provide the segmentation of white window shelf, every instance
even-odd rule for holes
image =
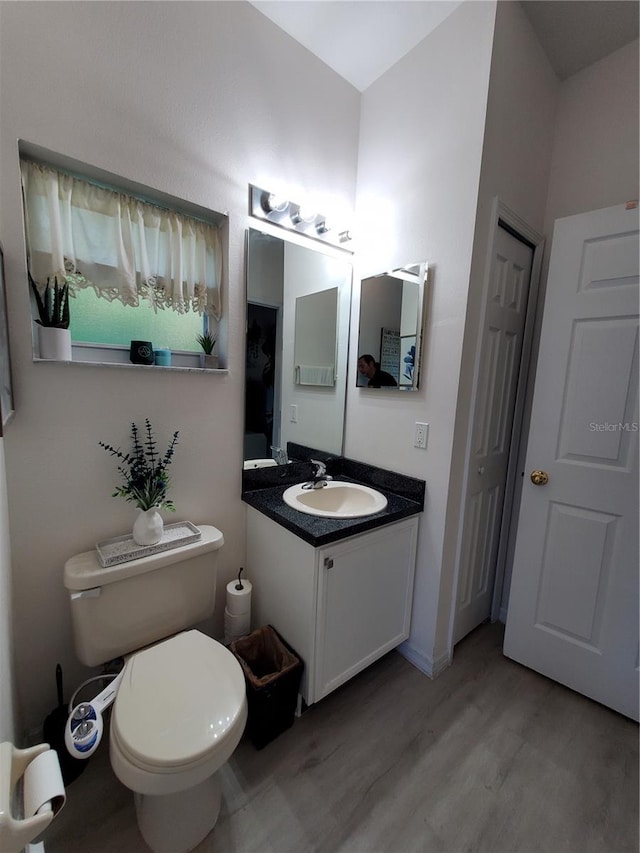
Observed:
[[[195,373],[225,375],[229,372],[227,368],[220,368],[216,369],[196,367],[181,366],[142,365],[129,363],[107,362],[79,360],[64,361],[34,357],[32,362],[43,364],[56,364],[65,366],[78,365],[94,367],[100,367],[130,370],[130,369],[160,372],[172,372]]]
[[[107,344],[103,345],[79,343],[73,342],[72,347],[73,359],[64,361],[41,358],[38,354],[38,349],[34,345],[33,361],[37,363],[55,363],[65,365],[81,365],[114,368],[153,371],[202,373],[211,374],[228,374],[228,368],[205,368],[200,366],[200,353],[181,351],[172,351],[172,359],[176,362],[166,366],[162,365],[151,365],[135,364],[129,361],[129,348],[121,346]]]

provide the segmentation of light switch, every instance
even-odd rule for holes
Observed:
[[[290,407],[290,422],[295,423],[297,423],[297,405],[295,404],[291,404]]]

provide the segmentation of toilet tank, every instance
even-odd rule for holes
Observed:
[[[213,613],[215,602],[217,550],[224,544],[223,534],[214,526],[200,525],[201,537],[198,541],[169,550],[108,567],[102,567],[95,550],[76,555],[67,561],[64,568],[64,583],[70,595],[71,613],[75,648],[79,660],[89,666],[95,666],[131,652],[197,624]]]

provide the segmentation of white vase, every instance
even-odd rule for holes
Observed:
[[[133,526],[133,539],[138,545],[147,546],[157,544],[162,539],[163,531],[163,520],[156,507],[146,510],[140,510]]]
[[[54,327],[38,326],[38,332],[39,354],[40,358],[62,361],[72,361],[72,356],[71,337],[70,330]]]
[[[201,354],[201,366],[207,369],[219,369],[219,357],[214,355],[208,354]]]

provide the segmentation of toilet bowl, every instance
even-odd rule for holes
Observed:
[[[132,655],[126,663],[124,675],[112,712],[110,735],[110,757],[113,770],[122,783],[134,792],[139,828],[146,842],[157,853],[184,853],[198,844],[215,826],[220,806],[220,789],[215,773],[233,753],[243,733],[247,715],[247,706],[244,677],[238,661],[223,645],[195,630],[190,630]]]
[[[113,772],[133,792],[140,832],[154,853],[188,853],[213,829],[219,812],[221,794],[217,771],[230,758],[243,733],[247,715],[246,687],[241,665],[226,647],[192,627],[213,614],[216,583],[216,553],[224,543],[223,534],[213,526],[201,525],[199,541],[104,568],[100,563],[95,550],[74,556],[65,564],[64,582],[70,596],[74,642],[78,658],[89,667],[126,655],[123,675],[111,713],[109,748]]]

